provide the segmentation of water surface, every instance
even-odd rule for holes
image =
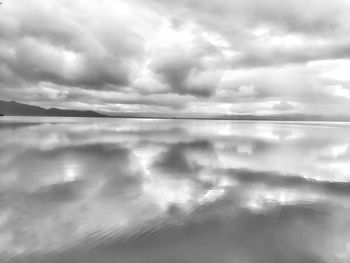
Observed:
[[[350,262],[350,125],[343,123],[252,122],[181,120],[94,119],[84,118],[36,118],[2,117],[0,124],[0,262],[55,263],[210,263],[301,263]]]

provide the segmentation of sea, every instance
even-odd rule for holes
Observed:
[[[350,263],[350,124],[333,122],[284,122],[215,120],[76,118],[42,117],[0,117],[0,262],[9,263],[240,263]]]

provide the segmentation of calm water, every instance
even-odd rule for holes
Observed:
[[[0,262],[51,263],[217,263],[350,263],[350,125],[338,123],[290,123],[163,120],[39,118],[7,118],[0,119]]]

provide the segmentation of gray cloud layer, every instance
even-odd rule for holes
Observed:
[[[276,113],[280,111],[277,106],[287,101],[300,107],[288,107],[291,112],[317,113],[326,114],[331,108],[334,113],[345,113],[349,111],[350,81],[346,69],[350,64],[350,22],[347,14],[350,10],[350,4],[344,0],[279,1],[275,0],[263,1],[252,0],[246,1],[183,0],[174,2],[150,0],[144,1],[115,1],[107,0],[84,3],[80,2],[35,0],[30,3],[23,3],[16,0],[5,2],[0,8],[0,96],[4,99],[14,99],[43,106],[55,106],[71,108],[86,108],[104,111],[138,111],[199,114],[236,113]]]

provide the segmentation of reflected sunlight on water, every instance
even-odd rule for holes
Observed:
[[[94,262],[158,263],[171,262],[232,263],[292,263],[350,262],[350,143],[350,125],[338,123],[298,123],[170,120],[38,118],[3,117],[0,123],[0,262],[67,262]]]

